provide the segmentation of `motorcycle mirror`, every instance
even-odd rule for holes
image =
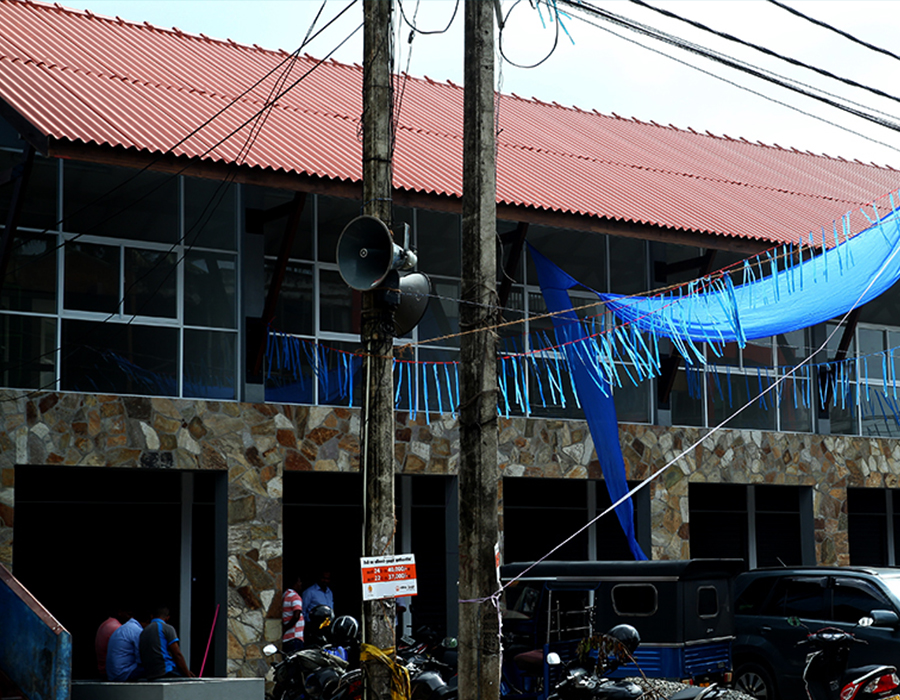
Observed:
[[[561,659],[558,653],[554,652],[547,653],[546,661],[549,666],[556,666],[561,664]]]
[[[447,637],[442,640],[441,646],[445,649],[456,649],[458,646],[458,639],[454,637]]]
[[[262,648],[263,653],[267,656],[271,656],[278,652],[278,648],[273,644],[268,644]]]
[[[868,627],[873,625],[875,621],[873,617],[867,616],[863,616],[865,617],[860,618],[857,624],[861,627]]]
[[[802,626],[802,624],[799,619],[798,617],[794,616],[792,617],[787,618],[787,624],[791,626],[796,627]]]

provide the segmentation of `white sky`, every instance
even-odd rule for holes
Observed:
[[[563,21],[575,44],[562,32],[556,49],[539,68],[525,69],[503,62],[501,91],[660,123],[836,156],[900,168],[900,132],[877,125],[745,74],[597,20],[598,25],[785,104],[779,104],[729,84],[583,22],[575,15]],[[765,0],[653,0],[657,6],[836,74],[900,97],[900,62],[794,16]],[[247,43],[292,51],[300,45],[323,2],[316,0],[68,0],[61,3],[99,13]],[[882,117],[900,125],[900,103],[822,77],[713,36],[623,0],[593,0],[596,5],[785,76],[823,88],[885,113]],[[895,40],[900,33],[900,0],[783,0],[805,14],[839,28],[870,44],[900,53]],[[411,45],[410,74],[461,83],[463,70],[462,1],[449,32],[437,35],[418,34]],[[522,64],[537,63],[551,50],[556,32],[554,24],[541,25],[548,15],[544,4],[541,17],[528,0],[519,0],[503,35],[503,48],[509,59]],[[442,29],[453,14],[456,0],[402,0],[404,12],[424,30]],[[316,57],[325,56],[363,20],[360,1],[303,50]],[[362,31],[333,56],[343,62],[362,62]],[[347,5],[348,0],[328,0],[316,28],[320,27]],[[403,24],[397,44],[400,50],[397,68],[406,70],[409,28]],[[505,13],[513,7],[515,0],[501,0]]]

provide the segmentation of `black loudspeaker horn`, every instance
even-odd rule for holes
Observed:
[[[415,266],[416,258],[414,253],[395,244],[391,233],[385,223],[376,217],[364,215],[356,218],[349,222],[342,232],[338,241],[336,255],[340,273],[347,285],[354,289],[365,291],[373,289],[378,286],[392,269],[409,269]]]
[[[395,336],[400,337],[404,336],[418,324],[427,309],[431,291],[430,279],[424,273],[414,272],[400,278],[400,303],[394,314]]]

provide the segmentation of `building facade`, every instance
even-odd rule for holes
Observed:
[[[280,637],[281,586],[299,572],[310,584],[318,568],[331,569],[338,613],[359,614],[361,527],[366,496],[359,469],[358,298],[340,279],[334,252],[340,231],[361,209],[359,178],[345,153],[357,147],[341,131],[327,140],[338,98],[349,100],[359,81],[359,69],[326,63],[320,85],[283,108],[311,127],[306,151],[279,154],[264,136],[249,154],[208,155],[158,144],[157,138],[201,125],[200,112],[143,113],[156,127],[139,130],[139,99],[115,101],[95,87],[73,83],[56,67],[118,85],[125,74],[141,89],[228,97],[239,90],[222,77],[173,75],[161,86],[151,68],[125,67],[135,47],[114,50],[123,65],[90,73],[61,41],[55,63],[40,55],[17,78],[22,89],[1,91],[0,170],[10,174],[0,191],[0,213],[18,212],[0,296],[0,559],[73,632],[75,677],[90,677],[93,633],[112,603],[168,602],[195,672],[210,646],[208,666],[216,675],[259,676],[268,670],[260,649]],[[674,360],[658,378],[615,387],[620,440],[634,497],[638,540],[653,559],[738,555],[750,564],[896,564],[897,435],[893,349],[900,344],[893,290],[864,307],[848,331],[830,336],[835,323],[707,353],[708,364],[686,369]],[[505,97],[508,141],[501,147],[497,230],[506,292],[500,351],[511,358],[538,349],[551,328],[530,260],[518,250],[523,238],[592,290],[633,294],[690,280],[800,235],[897,188],[897,171]],[[452,133],[462,117],[440,105],[461,103],[461,88],[412,80],[408,95],[407,133],[399,134],[394,223],[406,223],[434,293],[423,321],[397,344],[395,437],[398,551],[416,553],[420,591],[403,623],[455,630],[458,438],[449,368],[459,355],[460,195],[451,176],[412,170],[416,154],[432,156],[441,148],[416,141],[441,127]],[[551,397],[538,374],[515,380],[506,364],[500,430],[502,548],[507,562],[539,558],[609,506],[593,441],[569,387]],[[690,182],[678,190],[688,204],[668,211],[627,197],[630,181],[591,211],[576,203],[581,193],[563,182],[562,166],[543,164],[548,180],[523,199],[513,192],[528,186],[509,170],[540,122],[557,124],[558,150],[581,147],[565,140],[566,129],[636,143],[632,134],[689,155]],[[17,0],[0,6],[9,26],[27,27],[18,60],[43,51],[40,33],[70,27],[156,46],[165,56],[188,50],[264,64],[284,55]],[[842,337],[846,356],[869,364],[824,403],[803,382],[784,383],[775,401],[757,395],[812,353],[823,367],[837,359]],[[613,518],[603,517],[553,556],[576,559],[627,559],[628,548]],[[37,98],[50,90],[33,75],[52,77],[114,127],[111,135],[74,109],[54,109]],[[717,220],[711,197],[736,197],[721,181],[759,183],[745,213]],[[622,144],[611,170],[656,171],[659,147],[641,154]],[[26,187],[16,191],[17,176],[31,149],[38,150]],[[592,161],[568,177],[584,184],[600,178]],[[273,142],[296,127],[273,116]],[[572,301],[590,305],[592,296],[575,292]],[[676,186],[661,178],[657,192]],[[713,172],[724,158],[730,172]]]

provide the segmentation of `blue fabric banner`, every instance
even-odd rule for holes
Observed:
[[[613,504],[628,493],[624,462],[619,441],[618,426],[611,387],[600,362],[592,361],[597,356],[597,348],[592,339],[588,337],[572,306],[567,290],[580,284],[541,255],[529,243],[529,250],[538,272],[539,282],[547,308],[556,315],[552,317],[558,341],[565,354],[581,406],[587,420],[610,497]],[[615,511],[627,539],[632,554],[637,561],[647,559],[635,537],[632,502],[630,498],[621,503]]]

